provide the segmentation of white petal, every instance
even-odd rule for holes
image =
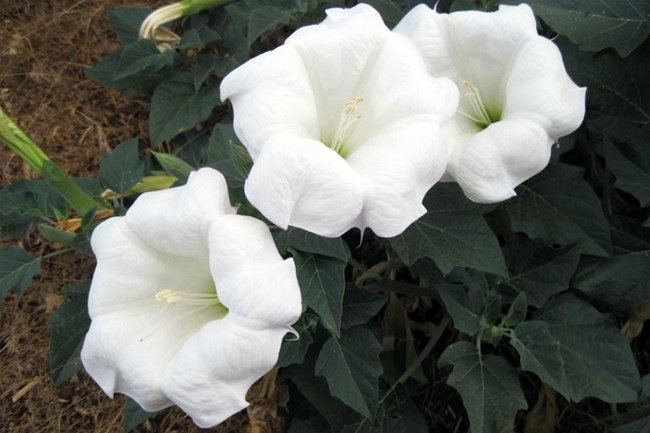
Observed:
[[[528,42],[520,52],[512,68],[506,90],[506,100],[503,118],[524,118],[536,122],[546,129],[551,137],[556,138],[569,134],[579,127],[584,117],[586,89],[577,87],[567,74],[565,69],[560,51],[552,42],[542,37],[538,37]]]
[[[190,338],[174,361],[165,380],[163,387],[165,394],[191,416],[194,422],[201,427],[206,428],[216,425],[248,405],[245,399],[246,392],[253,383],[272,368],[277,361],[281,342],[287,330],[279,329],[252,330],[238,324],[233,315],[229,314],[224,319],[207,324],[201,331]]]
[[[223,79],[220,90],[222,100],[229,99],[234,106],[234,127],[238,137],[246,147],[255,161],[265,142],[276,133],[299,137],[313,137],[319,135],[319,126],[314,96],[303,61],[294,49],[284,46],[258,56],[245,63],[230,73]]]
[[[411,119],[395,123],[391,128],[375,137],[348,158],[349,163],[366,181],[366,197],[362,216],[358,224],[363,228],[370,228],[380,237],[391,237],[399,234],[427,211],[422,204],[424,196],[431,186],[441,178],[447,162],[447,148],[443,143],[436,122],[421,122],[421,119]]]
[[[222,219],[210,232],[211,253],[210,257],[211,269],[217,288],[219,299],[234,314],[249,320],[250,326],[263,327],[273,326],[286,327],[298,320],[302,310],[300,289],[298,285],[295,266],[292,259],[283,260],[278,253],[270,232],[265,224],[253,218],[241,216],[230,216]]]
[[[213,309],[207,308],[199,310],[193,306],[177,304],[163,310],[163,304],[148,304],[132,305],[130,310],[127,305],[120,311],[102,314],[94,317],[82,348],[81,357],[85,369],[110,397],[115,391],[128,395],[136,400],[144,408],[151,412],[172,405],[161,389],[161,382],[171,361],[188,337],[199,330],[203,325],[220,317]]]
[[[442,15],[437,13],[424,4],[420,4],[408,12],[392,31],[403,35],[412,41],[422,55],[430,74],[436,77],[446,77],[456,82],[460,81],[459,74],[454,65],[452,57],[449,51],[451,47],[449,43],[444,19]]]
[[[350,9],[331,9],[327,11],[329,17],[318,25],[302,27],[288,38],[285,45],[295,50],[301,57],[308,74],[319,113],[321,141],[329,142],[337,126],[344,104],[353,97],[360,96],[357,86],[365,84],[365,73],[373,69],[374,59],[391,33],[377,12],[371,6],[360,4]]]
[[[524,120],[506,120],[492,124],[465,143],[453,157],[448,166],[448,172],[459,184],[467,197],[476,202],[490,203],[502,201],[515,195],[514,188],[522,182],[541,171],[547,164],[550,157],[552,140],[540,126],[535,123]]]
[[[350,145],[345,143],[344,148],[363,146],[374,136],[383,134],[390,128],[398,129],[403,128],[402,122],[407,119],[413,119],[414,123],[428,124],[436,127],[455,113],[458,107],[458,90],[453,82],[445,78],[436,79],[430,76],[420,55],[409,40],[398,34],[391,34],[377,55],[373,66],[366,74],[364,81],[358,85],[358,93],[366,99],[359,107],[359,121],[349,137]],[[395,146],[400,146],[403,140],[396,136]]]
[[[363,189],[362,180],[347,164],[344,159],[318,141],[309,139],[295,140],[274,139],[266,144],[263,151],[254,165],[245,184],[245,192],[248,199],[271,221],[285,230],[290,224],[323,236],[336,237],[350,229],[355,218],[360,214],[363,202]]]
[[[136,232],[132,230],[123,217],[114,217],[100,224],[93,233],[91,240],[93,250],[97,258],[98,264],[94,274],[89,297],[89,313],[92,318],[107,312],[118,311],[134,303],[149,302],[156,305],[155,294],[164,289],[205,292],[212,286],[212,280],[208,269],[207,247],[201,259],[170,255],[156,250],[142,240]]]
[[[224,177],[216,169],[204,168],[191,174],[186,185],[165,190],[153,192],[141,195],[127,212],[125,219],[135,234],[155,250],[177,256],[204,257],[207,251],[206,241],[209,228],[213,221],[221,215],[235,213],[235,209],[230,206],[227,187]]]

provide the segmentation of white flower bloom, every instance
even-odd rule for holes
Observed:
[[[215,425],[248,405],[244,397],[251,384],[272,368],[277,360],[282,339],[301,313],[301,298],[293,261],[281,259],[266,224],[251,217],[235,215],[235,209],[230,206],[225,181],[220,173],[210,168],[192,173],[186,186],[141,195],[124,217],[111,218],[97,227],[92,236],[92,246],[98,260],[89,295],[89,311],[92,322],[81,353],[82,365],[109,396],[118,391],[132,397],[146,410],[155,411],[176,404],[189,414],[198,426],[207,427]]]
[[[443,131],[451,153],[445,179],[458,182],[468,197],[476,202],[498,202],[515,195],[514,188],[543,169],[549,162],[552,142],[578,128],[584,118],[586,89],[577,87],[566,74],[560,51],[551,41],[537,34],[534,14],[528,5],[523,4],[518,6],[501,6],[497,12],[487,13],[476,11],[469,11],[440,14],[424,5],[417,6],[407,14],[394,30],[410,38],[419,49],[425,59],[432,77],[450,77],[461,91],[460,107],[455,117],[444,125]]]
[[[301,28],[288,38],[283,46],[254,58],[229,74],[221,84],[221,98],[233,102],[235,131],[252,156],[254,165],[245,186],[246,196],[265,216],[280,227],[296,226],[323,236],[336,237],[353,227],[370,228],[379,236],[388,237],[397,235],[426,211],[421,202],[425,193],[443,174],[447,160],[447,150],[440,137],[439,125],[457,111],[458,91],[450,80],[430,77],[422,58],[410,41],[388,29],[377,12],[368,5],[361,4],[349,9],[328,9],[326,19],[320,24]]]

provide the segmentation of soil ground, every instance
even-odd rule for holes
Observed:
[[[0,0],[0,104],[9,116],[40,145],[51,158],[71,176],[93,176],[97,170],[101,155],[125,139],[138,135],[147,136],[147,106],[137,99],[127,100],[119,94],[103,87],[86,76],[84,71],[119,47],[106,15],[108,10],[123,7],[157,7],[166,3],[158,1],[108,0]],[[47,320],[62,301],[61,290],[71,283],[91,277],[95,262],[71,252],[45,262],[41,273],[24,296],[11,295],[0,304],[0,429],[3,433],[68,432],[123,432],[123,396],[110,400],[84,372],[58,388],[53,388],[48,365],[49,331]],[[177,407],[162,412],[136,430],[140,432],[202,432]],[[5,146],[0,145],[0,186],[35,175]],[[222,433],[243,433],[248,431],[246,415],[242,414],[210,431]],[[27,251],[37,253],[46,246],[37,238],[21,241]]]

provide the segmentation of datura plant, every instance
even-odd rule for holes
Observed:
[[[586,89],[576,86],[566,73],[560,52],[553,42],[537,34],[535,16],[527,4],[516,6],[501,5],[497,12],[464,11],[449,14],[439,13],[424,5],[417,6],[404,17],[393,31],[409,37],[418,48],[425,60],[430,74],[435,77],[447,77],[455,82],[461,94],[460,106],[455,115],[443,128],[444,141],[450,152],[445,179],[458,182],[468,198],[477,202],[490,203],[502,201],[515,195],[514,188],[543,169],[549,162],[552,143],[579,128],[584,116]]]
[[[230,205],[225,180],[219,172],[205,168],[191,174],[185,186],[142,194],[123,217],[112,218],[99,225],[92,235],[92,247],[98,261],[90,289],[88,307],[92,322],[81,351],[81,359],[86,370],[110,397],[116,392],[128,395],[150,412],[176,404],[189,414],[197,425],[204,427],[214,426],[248,405],[245,398],[250,385],[275,366],[283,337],[301,314],[301,300],[293,259],[282,259],[265,224],[251,217],[237,215]]]
[[[221,85],[221,98],[230,100],[233,106],[235,131],[255,162],[245,185],[246,196],[268,219],[282,228],[295,226],[323,236],[336,237],[355,227],[370,228],[381,237],[394,237],[427,211],[421,202],[428,189],[439,180],[445,170],[448,150],[440,134],[440,125],[457,111],[458,91],[449,79],[431,77],[421,56],[407,38],[388,29],[379,14],[368,5],[361,4],[349,9],[329,9],[325,20],[320,24],[301,28],[291,35],[282,46],[252,59],[226,76]]]

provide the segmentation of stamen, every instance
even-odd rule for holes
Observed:
[[[153,330],[139,339],[141,343],[147,338],[165,327],[175,324],[183,319],[207,308],[215,305],[219,307],[222,314],[227,313],[228,309],[221,304],[216,294],[205,294],[186,292],[174,291],[170,289],[165,289],[154,294],[157,301],[165,303],[164,307],[161,309],[161,313],[171,306],[181,302],[186,305],[198,305],[198,307],[176,317],[159,327]]]
[[[474,122],[486,127],[494,122],[490,117],[486,109],[478,88],[468,81],[463,80],[462,84],[466,91],[465,95],[473,111],[474,116],[458,110],[458,113],[466,117]]]
[[[358,110],[357,104],[365,101],[364,97],[355,96],[344,104],[343,111],[343,116],[341,116],[331,147],[335,152],[339,153],[343,144],[343,142],[347,133],[352,127],[362,116],[353,116]]]

